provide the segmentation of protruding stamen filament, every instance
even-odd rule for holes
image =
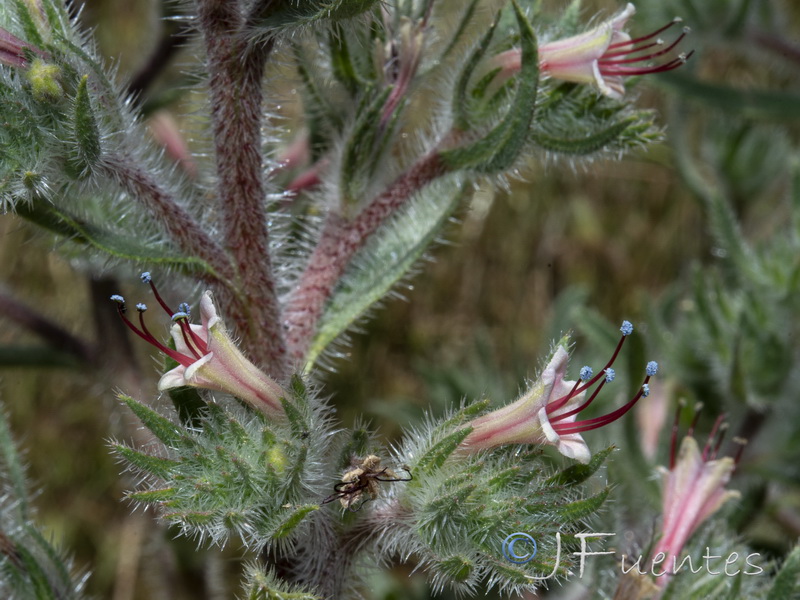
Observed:
[[[670,460],[670,470],[674,468],[676,460],[677,440],[680,424],[680,416],[685,404],[685,400],[681,399],[678,402],[678,406],[676,410],[675,417],[672,428],[670,444],[670,450],[669,454]]]
[[[147,342],[151,344],[180,364],[187,366],[195,361],[167,347],[150,334],[144,325],[143,316],[144,310],[139,310],[139,317],[142,329],[137,328],[125,315],[126,307],[122,296],[115,295],[110,298],[117,303],[118,313],[126,325],[130,329],[137,335]],[[136,305],[138,307],[143,305]]]
[[[673,70],[685,64],[689,58],[693,55],[694,51],[688,53],[690,54],[683,55],[683,54],[669,62],[658,66],[647,66],[639,68],[631,68],[627,67],[611,68],[603,66],[599,69],[602,75],[622,75],[627,76],[653,74]]]
[[[648,365],[647,370],[647,374],[639,391],[627,404],[606,415],[599,417],[582,421],[577,421],[570,423],[558,423],[562,418],[576,414],[588,406],[602,387],[605,382],[613,380],[613,376],[604,380],[589,400],[577,410],[566,413],[550,419],[554,431],[560,435],[575,433],[580,433],[601,427],[611,423],[617,420],[626,414],[636,403],[639,399],[645,395],[645,390],[649,390],[649,382],[651,377],[657,370],[657,365],[653,360]]]
[[[548,415],[554,411],[564,406],[572,398],[576,395],[576,389],[577,391],[581,381],[579,378],[575,383],[569,393],[565,395],[553,402],[547,405],[546,410]]]
[[[677,24],[683,21],[680,17],[676,17],[669,23],[651,33],[641,37],[609,45],[609,49],[614,49],[637,44],[641,42],[649,40]]]
[[[720,428],[718,438],[716,443],[710,456],[710,459],[715,459],[723,442],[728,429],[728,423],[723,423]]]
[[[591,404],[597,396],[605,384],[612,381],[614,377],[612,368],[605,371],[611,371],[612,374],[610,379],[608,375],[601,382],[588,399],[583,404],[576,408],[564,413],[550,418],[551,424],[564,420],[564,419],[581,412]]]
[[[176,312],[170,308],[162,298],[159,293],[152,280],[151,274],[148,272],[143,272],[140,277],[143,282],[149,284],[153,292],[156,299],[165,311],[171,316]]]
[[[712,450],[712,445],[719,429],[720,429],[726,416],[724,413],[723,413],[718,416],[713,425],[710,433],[706,443],[704,447],[702,455],[703,461],[710,459],[710,454]]]
[[[143,339],[154,346],[180,364],[184,366],[188,366],[208,353],[208,344],[192,330],[189,320],[189,314],[190,308],[188,303],[181,303],[179,307],[181,311],[177,313],[173,313],[168,305],[159,294],[149,272],[144,272],[139,276],[142,282],[150,285],[156,299],[161,306],[179,326],[181,334],[191,356],[183,354],[164,345],[149,331],[144,321],[143,314],[148,308],[144,303],[137,304],[141,329],[137,328],[124,314],[126,309],[123,296],[114,295],[110,298],[118,304],[118,311],[121,317],[128,327]]]
[[[737,466],[741,459],[741,457],[746,445],[748,444],[748,440],[737,436],[732,439],[732,442],[738,445],[739,447],[736,454],[734,458],[734,462]]]
[[[694,408],[695,414],[686,435],[689,437],[693,436],[694,431],[699,420],[700,414],[703,407],[703,403],[701,402],[696,403]]]
[[[577,381],[572,390],[566,395],[548,404],[546,411],[548,415],[561,408],[567,404],[573,397],[594,386],[601,378],[606,377],[609,370],[613,373],[613,369],[610,369],[617,357],[625,341],[626,337],[633,332],[633,326],[629,321],[624,320],[620,328],[622,335],[610,359],[607,363],[597,374],[582,385],[579,384],[583,377]],[[585,369],[581,369],[582,376]],[[591,374],[591,368],[587,371]]]
[[[187,313],[176,313],[173,317],[173,321],[176,321],[179,325],[182,336],[187,347],[197,360],[203,355],[197,350],[192,342],[197,336],[193,335],[190,327],[187,322],[188,318],[184,315]]]
[[[684,32],[667,47],[647,55],[630,57],[631,54],[637,53],[654,46],[661,45],[657,42],[639,48],[635,48],[626,53],[605,54],[602,59],[598,60],[598,64],[601,65],[601,72],[605,71],[604,65],[611,65],[633,63],[653,59],[663,55],[671,51],[687,34]],[[616,56],[628,56],[631,58],[623,59],[615,59]]]
[[[617,420],[623,416],[636,404],[643,394],[641,389],[628,403],[614,411],[604,416],[582,421],[578,421],[567,424],[554,424],[553,429],[560,435],[584,432],[599,428],[609,424]]]

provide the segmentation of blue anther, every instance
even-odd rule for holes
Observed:
[[[647,384],[643,384],[642,387],[642,396],[645,397],[649,396],[650,392],[650,386]]]
[[[605,368],[605,379],[607,383],[609,383],[613,381],[615,377],[615,370],[611,368],[607,368],[606,370]]]
[[[188,319],[189,317],[188,313],[182,312],[178,312],[174,314],[173,314],[171,318],[173,322],[181,319]]]
[[[656,374],[658,370],[658,363],[655,361],[649,361],[646,366],[646,375],[651,377],[655,375],[657,375]]]
[[[186,315],[190,315],[191,310],[189,304],[184,302],[185,303],[181,303],[178,307],[180,313],[181,312],[188,314]]]
[[[123,296],[117,294],[110,296],[110,300],[120,304],[124,304],[125,302]]]
[[[152,278],[150,272],[142,272],[140,276],[141,281],[144,283],[148,284],[150,283]]]
[[[587,365],[582,367],[580,371],[579,376],[582,381],[586,381],[592,378],[593,374],[593,371],[591,367]]]
[[[631,334],[632,333],[634,328],[632,323],[626,320],[624,320],[621,325],[620,330],[623,335],[623,336],[627,336]]]
[[[142,303],[138,303],[136,306],[137,311],[141,312],[145,312],[147,309],[147,308],[146,304]]]

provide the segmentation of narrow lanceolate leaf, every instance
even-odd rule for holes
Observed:
[[[319,505],[309,505],[296,506],[292,509],[287,509],[287,514],[283,515],[274,525],[268,535],[273,539],[284,539],[291,535],[304,519],[309,514],[319,509]]]
[[[155,456],[140,452],[122,444],[116,444],[113,449],[134,466],[143,471],[164,479],[168,478],[179,464],[178,462],[165,458]]]
[[[363,193],[373,173],[383,146],[382,142],[391,136],[389,131],[385,131],[381,124],[381,115],[387,100],[392,90],[392,86],[387,86],[384,90],[359,106],[356,122],[343,150],[342,163],[340,174],[340,185],[342,192],[342,201],[345,214],[351,214],[347,210],[357,205],[362,199]]]
[[[30,203],[20,202],[15,207],[16,214],[38,225],[74,242],[90,246],[116,258],[133,260],[141,263],[156,264],[192,272],[210,272],[211,270],[206,263],[195,258],[171,254],[167,251],[147,245],[138,240],[115,231],[107,229],[73,215],[47,201]]]
[[[416,465],[417,469],[426,472],[430,472],[434,471],[443,465],[446,460],[456,449],[459,445],[473,430],[470,426],[449,435],[432,446],[426,453],[421,456]]]
[[[566,523],[571,523],[589,516],[598,510],[602,505],[610,492],[610,487],[606,487],[603,491],[593,496],[580,500],[569,503],[555,510],[561,520]]]
[[[457,128],[466,131],[470,129],[469,103],[469,97],[467,91],[469,82],[478,64],[488,50],[489,46],[498,22],[497,17],[483,37],[464,66],[454,88],[452,107],[453,113],[455,117],[455,124]]]
[[[347,40],[347,36],[341,26],[337,26],[329,33],[329,44],[332,69],[334,77],[345,87],[352,97],[355,97],[361,87],[362,83],[351,57]]]
[[[301,409],[306,409],[309,407],[308,388],[301,376],[297,374],[293,374],[290,380],[290,387],[292,394],[293,392],[294,400]]]
[[[168,447],[177,448],[185,445],[189,440],[174,423],[167,419],[148,407],[125,395],[121,395],[120,398],[134,413],[151,432]]]
[[[463,423],[481,413],[488,408],[490,401],[487,397],[483,399],[470,404],[462,408],[440,426],[442,428],[448,428]]]
[[[101,151],[100,136],[98,127],[92,107],[88,87],[88,75],[84,75],[78,85],[75,101],[73,120],[73,132],[76,144],[68,162],[71,170],[75,172],[75,177],[82,178],[88,176],[100,157]]]
[[[306,420],[296,406],[292,402],[282,397],[280,400],[284,411],[288,419],[293,433],[297,436],[301,435],[308,427]]]
[[[499,124],[482,138],[469,145],[442,152],[442,159],[452,169],[463,169],[468,168],[487,173],[501,171],[510,167],[516,159],[526,142],[533,118],[538,88],[539,72],[537,42],[532,27],[515,0],[513,5],[520,31],[520,41],[522,57],[516,93],[507,113]]]
[[[632,117],[615,123],[592,134],[575,137],[561,137],[541,132],[534,132],[531,137],[534,143],[547,150],[560,153],[580,155],[590,154],[601,150],[620,138],[629,127],[639,126],[639,121],[637,117]]]
[[[464,12],[458,27],[455,31],[446,49],[442,55],[443,59],[450,55],[450,54],[456,47],[460,41],[474,15],[478,0],[472,0]]]
[[[452,580],[457,582],[466,581],[471,575],[476,567],[475,562],[468,557],[463,555],[455,555],[444,559],[432,566],[432,569],[442,573]]]
[[[462,191],[455,194],[445,195],[426,194],[397,216],[368,241],[366,245],[356,256],[338,284],[326,306],[317,331],[308,351],[306,370],[310,370],[330,343],[363,316],[371,306],[384,297],[398,281],[404,277],[434,241],[447,221],[452,216],[462,197]]]
[[[614,446],[610,446],[594,455],[588,464],[577,464],[569,467],[561,471],[547,480],[546,483],[553,485],[572,486],[583,482],[593,475],[615,448]]]
[[[13,0],[14,7],[18,21],[22,27],[25,39],[29,43],[39,48],[43,47],[44,42],[40,34],[34,17],[31,11],[32,4],[28,4],[23,0]]]

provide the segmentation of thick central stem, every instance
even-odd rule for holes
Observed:
[[[226,250],[231,254],[237,272],[236,283],[238,294],[228,295],[228,311],[243,334],[243,344],[251,356],[277,378],[282,379],[288,375],[288,366],[269,248],[269,234],[266,216],[261,130],[262,108],[262,80],[265,63],[272,47],[272,41],[256,44],[250,43],[246,37],[244,17],[236,1],[225,0],[201,0],[198,4],[198,18],[205,37],[208,62],[213,130],[218,179],[218,199]]]
[[[319,240],[297,285],[288,301],[284,315],[290,358],[301,364],[315,332],[326,301],[354,254],[388,217],[415,193],[448,171],[438,152],[434,151],[422,158],[399,177],[351,221],[336,213],[329,215]]]

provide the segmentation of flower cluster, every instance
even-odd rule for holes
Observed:
[[[177,311],[172,310],[157,291],[149,271],[141,274],[142,282],[149,284],[157,301],[173,321],[171,332],[174,344],[174,349],[162,343],[150,332],[145,323],[144,316],[147,306],[141,302],[135,306],[139,316],[139,328],[126,317],[125,299],[119,295],[111,295],[111,300],[117,303],[120,316],[128,327],[140,337],[177,362],[178,366],[164,374],[159,381],[159,391],[185,386],[208,389],[224,392],[242,399],[252,407],[272,417],[281,417],[284,413],[280,398],[286,398],[286,393],[274,380],[264,373],[244,356],[231,339],[216,309],[210,292],[205,292],[200,302],[201,325],[190,324],[190,306],[183,302]]]
[[[580,434],[604,426],[617,420],[627,413],[641,397],[645,397],[650,394],[649,379],[657,373],[658,365],[653,361],[647,363],[645,378],[637,394],[623,406],[603,416],[577,422],[577,416],[594,401],[603,387],[615,379],[615,371],[611,368],[622,347],[625,340],[633,331],[633,325],[625,320],[620,328],[622,335],[610,360],[596,375],[588,365],[580,369],[580,379],[574,382],[565,380],[569,356],[563,345],[559,345],[545,369],[537,381],[523,396],[513,403],[475,419],[469,424],[473,430],[462,442],[463,450],[472,452],[505,444],[547,444],[555,446],[563,455],[583,463],[589,462],[591,452]],[[597,386],[588,398],[584,400],[585,393],[596,385]]]

